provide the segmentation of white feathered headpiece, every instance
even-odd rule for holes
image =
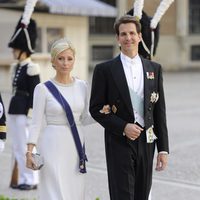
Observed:
[[[27,48],[24,46],[27,46],[29,52],[32,53],[34,52],[33,48],[31,44],[31,43],[33,43],[32,39],[33,40],[35,40],[35,35],[32,29],[30,33],[29,32],[27,29],[29,28],[28,26],[30,22],[32,13],[33,13],[34,9],[35,6],[38,0],[27,0],[26,3],[23,14],[21,20],[18,24],[16,28],[15,32],[11,39],[9,43],[9,47],[14,47],[12,48],[18,47],[20,50],[20,46],[18,41],[16,40],[20,40],[23,34],[25,34],[25,36],[24,40],[26,40],[26,45],[22,46],[22,48]],[[33,39],[29,36],[32,34],[34,34]],[[34,21],[34,30],[35,28],[35,23]],[[22,31],[24,32],[22,35]]]
[[[151,21],[151,25],[150,25],[152,29],[155,29],[160,20],[165,13],[169,7],[173,2],[175,0],[162,0],[155,13]]]
[[[38,0],[27,0],[26,3],[24,10],[24,11],[21,22],[22,23],[27,26],[29,24],[31,16],[34,10],[34,8]]]
[[[154,29],[155,29],[160,20],[174,0],[161,0],[161,1],[151,21],[151,28]],[[140,19],[141,19],[142,15],[142,11],[144,6],[144,0],[135,0],[134,3],[134,7],[133,5],[134,11],[134,16]]]
[[[144,47],[144,48],[151,56],[151,57],[153,56],[154,42],[154,31],[152,30],[156,29],[157,26],[162,17],[165,13],[169,7],[173,2],[175,0],[161,0],[161,1],[153,17],[150,22],[150,28],[152,29],[151,33],[152,37],[152,42],[151,49],[148,49],[143,40],[142,39],[142,43]],[[140,20],[142,17],[142,12],[144,5],[144,0],[136,0],[134,1],[133,10],[134,16]]]

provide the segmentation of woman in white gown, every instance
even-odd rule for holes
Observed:
[[[28,141],[27,162],[27,167],[35,170],[35,166],[31,154],[35,145],[38,144],[40,153],[44,158],[44,165],[40,171],[39,199],[44,200],[84,200],[85,174],[79,172],[79,157],[72,133],[64,110],[62,107],[52,95],[44,84],[42,82],[36,86],[34,94],[33,115],[33,119],[31,129],[31,133]],[[52,45],[51,52],[51,58],[52,64],[56,71],[55,78],[50,80],[64,97],[67,101],[71,108],[82,145],[84,142],[84,138],[82,130],[82,125],[87,125],[93,121],[89,114],[88,107],[88,99],[87,86],[85,82],[79,79],[72,77],[70,73],[73,68],[75,57],[75,52],[70,42],[64,38],[57,41]],[[44,118],[47,124],[42,129]]]

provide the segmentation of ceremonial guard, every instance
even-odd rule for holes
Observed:
[[[16,188],[22,190],[29,190],[37,188],[38,180],[38,172],[26,168],[26,160],[25,158],[27,138],[29,134],[29,124],[31,116],[31,112],[33,103],[33,94],[35,86],[40,82],[39,71],[39,65],[32,62],[30,55],[35,52],[34,51],[37,34],[36,29],[36,22],[32,19],[27,19],[26,15],[24,14],[18,23],[15,31],[8,45],[9,47],[13,49],[13,56],[18,62],[12,66],[13,70],[12,93],[13,95],[11,99],[8,111],[8,127],[9,133],[12,138],[12,143],[13,151],[18,167],[18,179],[17,184],[11,182],[11,187]]]
[[[154,13],[153,17],[151,17],[143,10],[144,4],[144,0],[135,0],[133,8],[126,14],[134,16],[141,22],[141,27],[142,39],[139,45],[138,53],[147,59],[152,60],[156,53],[157,48],[159,40],[159,36],[160,28],[159,23],[161,19],[170,6],[174,1],[175,0],[162,0],[157,8],[155,13]]]
[[[0,95],[0,151],[1,153],[4,149],[6,136],[6,122],[5,111],[3,103],[1,96],[1,93]]]

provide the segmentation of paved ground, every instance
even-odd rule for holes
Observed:
[[[169,166],[165,172],[154,172],[152,192],[152,200],[200,200],[200,161],[199,157],[200,147],[200,106],[199,102],[200,96],[200,72],[182,72],[180,73],[165,73],[164,75],[165,97],[166,95],[167,113],[168,125],[170,141],[170,153]],[[107,185],[106,166],[105,162],[103,130],[99,125],[95,124],[86,128],[86,143],[89,160],[88,167],[87,181],[86,196],[86,200],[94,200],[98,197],[102,200],[109,200]],[[11,146],[9,136],[8,138],[5,151],[0,156],[0,195],[3,194],[11,198],[15,198],[19,200],[37,200],[37,191],[22,192],[9,189],[8,187],[11,171]],[[3,92],[3,98],[7,107],[8,104],[9,94]]]

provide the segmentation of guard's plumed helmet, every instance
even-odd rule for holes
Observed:
[[[32,19],[30,19],[30,23],[27,25],[26,25],[21,22],[22,18],[21,17],[17,25],[14,33],[8,45],[9,47],[19,49],[30,54],[34,53],[34,51],[36,43],[37,35],[37,31],[36,22]]]
[[[127,14],[135,16],[140,22],[141,23],[142,41],[139,45],[139,54],[146,58],[151,59],[155,54],[159,39],[159,22],[162,17],[174,0],[162,0],[159,5],[153,17],[152,18],[147,15],[143,10],[144,4],[144,0],[134,0],[133,9],[130,10]]]
[[[141,41],[139,44],[139,48],[138,50],[139,54],[143,56],[144,58],[151,59],[150,50],[151,50],[152,42],[152,36],[151,34],[152,30],[150,26],[150,23],[152,18],[147,15],[143,10],[142,12],[142,18],[140,19],[141,27],[141,31],[143,40],[145,44],[149,51],[149,52],[145,49],[144,45]],[[153,55],[154,56],[156,52],[157,44],[158,46],[159,36],[159,23],[154,30],[154,40]],[[127,14],[130,15],[134,15],[133,10],[132,8]]]
[[[34,10],[34,8],[37,2],[37,0],[26,0],[26,2],[23,14],[19,21],[17,25],[14,33],[8,45],[9,47],[19,49],[30,54],[34,53],[34,49],[36,44],[37,32],[36,22],[32,19],[31,20],[31,16]]]

